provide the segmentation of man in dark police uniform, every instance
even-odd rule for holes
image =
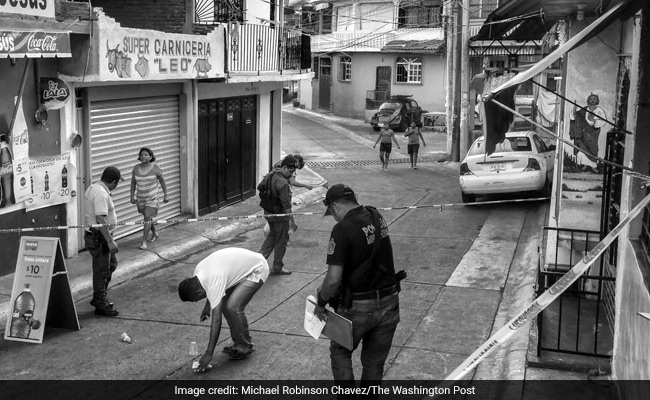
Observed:
[[[361,388],[380,384],[384,372],[383,368],[390,349],[395,330],[400,319],[399,310],[399,281],[406,275],[403,271],[395,275],[392,247],[385,220],[374,207],[360,206],[352,189],[342,184],[335,184],[327,191],[324,203],[327,208],[325,215],[332,215],[337,222],[332,230],[327,253],[328,272],[317,294],[318,303],[314,313],[322,320],[327,318],[324,307],[328,303],[342,316],[353,322],[353,351],[349,350],[332,340],[330,347],[331,366],[335,382],[342,387],[355,387],[351,356],[362,340],[361,360],[362,364]],[[357,398],[356,395],[339,395],[338,398]],[[376,394],[367,397],[376,399]]]

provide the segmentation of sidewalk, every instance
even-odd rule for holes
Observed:
[[[202,216],[199,219],[207,219],[232,216],[252,216],[246,219],[206,220],[201,222],[165,224],[159,225],[160,237],[156,242],[148,244],[148,250],[139,250],[142,237],[141,230],[117,241],[119,251],[118,255],[119,265],[112,278],[111,285],[115,285],[186,258],[193,254],[211,247],[219,242],[249,230],[263,227],[265,220],[261,217],[263,213],[259,205],[259,196],[254,196],[244,201],[233,205],[213,213]],[[74,301],[92,296],[92,275],[90,254],[86,251],[82,251],[76,257],[65,260],[66,267]],[[310,191],[303,188],[293,188],[293,212],[299,210],[303,205],[319,201],[324,197],[326,190],[323,186],[327,183],[321,176],[306,166],[300,172],[300,181],[317,187]],[[11,308],[11,297],[14,278],[14,273],[0,277],[0,329],[4,330],[6,320]]]

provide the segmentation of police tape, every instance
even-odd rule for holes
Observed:
[[[533,302],[482,344],[443,380],[448,383],[460,380],[498,347],[509,339],[519,329],[529,322],[549,305],[584,273],[585,273],[597,258],[601,256],[622,231],[650,202],[650,195],[648,195],[629,212],[610,233],[606,236],[572,268]]]
[[[133,226],[142,225],[146,223],[161,224],[169,224],[203,222],[234,220],[250,220],[259,218],[272,217],[300,216],[315,215],[322,216],[325,211],[273,214],[258,214],[238,216],[207,217],[203,218],[160,219],[155,221],[145,222],[144,220],[123,222],[114,224],[92,224],[38,227],[0,229],[0,234],[5,233],[17,233],[77,229],[101,228],[102,226],[111,227]],[[549,200],[548,196],[539,198],[499,200],[491,201],[468,203],[455,203],[428,205],[402,206],[390,207],[377,207],[377,210],[387,211],[394,210],[426,209],[430,208],[437,209],[441,211],[445,208],[488,205],[513,203],[531,202]]]

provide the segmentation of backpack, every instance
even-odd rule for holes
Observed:
[[[281,205],[279,199],[272,189],[274,170],[264,177],[260,183],[258,184],[257,189],[259,192],[260,202],[259,204],[266,212],[274,214],[281,213],[282,211]]]

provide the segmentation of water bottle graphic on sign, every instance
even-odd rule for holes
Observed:
[[[62,188],[67,188],[68,181],[67,176],[67,169],[65,165],[64,165],[61,174],[62,172]]]
[[[34,321],[32,321],[35,307],[35,300],[30,288],[30,284],[25,284],[23,292],[15,299],[10,328],[10,336],[20,338],[29,338]],[[38,327],[34,327],[34,329],[38,329]]]
[[[44,188],[45,192],[48,192],[49,190],[49,176],[46,170],[44,178]]]
[[[2,188],[2,196],[0,200],[0,208],[14,204],[15,204],[15,198],[13,188],[13,184],[14,176],[13,172],[12,155],[8,144],[6,135],[2,134],[0,137],[0,184]]]

